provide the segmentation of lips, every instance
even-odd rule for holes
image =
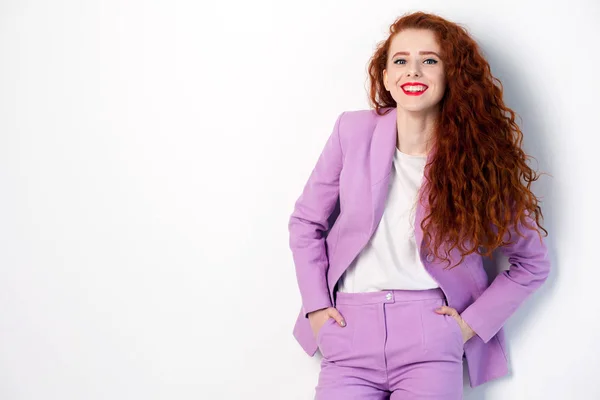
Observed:
[[[419,96],[423,94],[428,88],[428,86],[422,83],[418,82],[407,82],[400,86],[405,94],[411,96]],[[423,86],[425,89],[421,91],[410,91],[406,90],[407,85],[408,86]]]

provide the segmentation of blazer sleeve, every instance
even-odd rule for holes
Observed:
[[[551,268],[546,245],[538,233],[536,221],[526,214],[526,219],[535,229],[530,229],[524,226],[520,220],[518,222],[519,230],[525,237],[519,236],[515,231],[514,226],[509,229],[511,243],[500,247],[501,252],[507,256],[511,267],[498,275],[482,294],[460,314],[463,319],[486,344],[496,334],[507,320],[530,295],[540,287],[548,277]]]
[[[300,196],[296,202],[288,223],[289,237],[289,244],[293,256],[298,284],[302,300],[302,307],[305,318],[312,311],[332,306],[327,281],[326,272],[329,266],[324,234],[330,227],[329,218],[335,208],[339,195],[339,177],[342,169],[343,157],[340,141],[340,124],[343,112],[337,118],[331,133],[308,179]]]

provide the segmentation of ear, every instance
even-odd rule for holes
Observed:
[[[384,86],[386,90],[386,91],[390,91],[389,90],[387,86],[387,71],[385,68],[383,71],[383,78]]]

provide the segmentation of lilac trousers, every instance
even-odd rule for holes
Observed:
[[[399,400],[419,399],[456,400],[463,398],[463,357],[464,351],[462,334],[458,323],[451,316],[436,314],[433,309],[447,304],[441,288],[422,290],[395,290],[355,293],[337,292],[336,307],[347,323],[343,328],[331,317],[319,331],[316,338],[322,357],[315,400],[378,400],[382,399]]]

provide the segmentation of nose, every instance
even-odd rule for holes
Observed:
[[[411,69],[411,71],[410,69],[408,73],[407,71],[407,75],[412,77],[416,77],[420,76],[420,73],[415,69]]]
[[[413,62],[408,70],[407,75],[413,77],[420,76],[419,66],[418,62]]]

